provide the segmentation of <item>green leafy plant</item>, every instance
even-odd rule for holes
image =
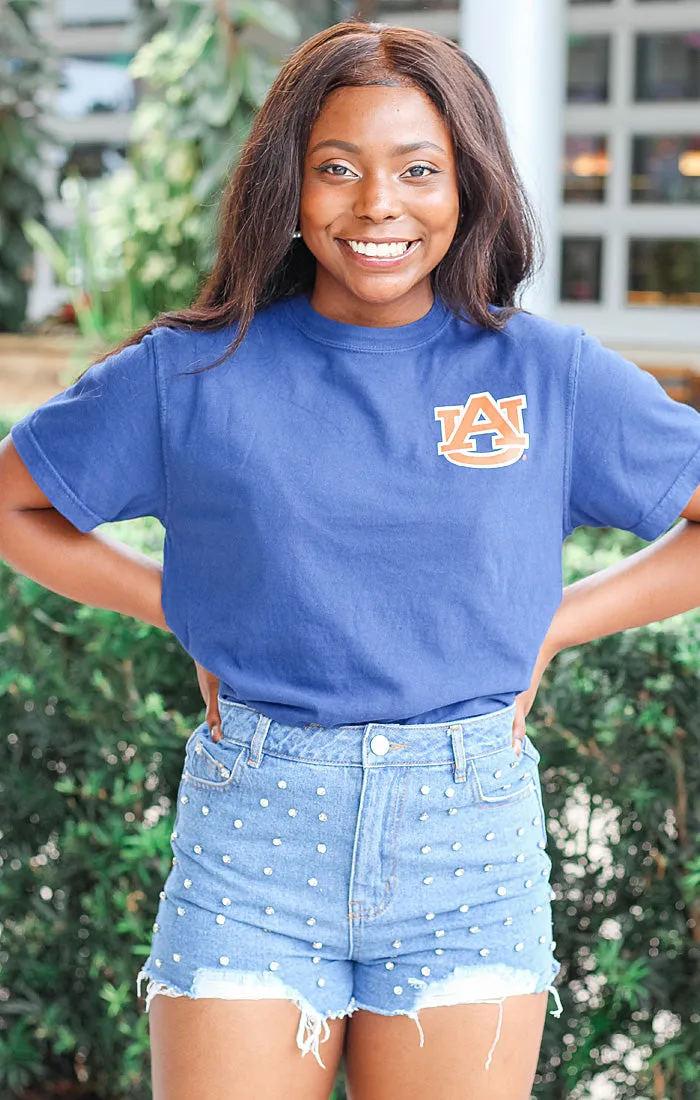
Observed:
[[[593,1079],[600,1075],[614,1087],[616,1100],[692,1099],[697,1093],[700,1040],[700,949],[700,882],[697,855],[700,832],[700,731],[696,719],[700,698],[700,615],[695,611],[561,652],[546,671],[528,723],[542,753],[541,771],[552,861],[556,954],[563,964],[558,983],[565,1011],[561,1018],[548,1020],[535,1092],[547,1100],[587,1100]],[[579,529],[564,545],[565,583],[609,565],[646,544],[628,533]]]
[[[144,82],[147,89],[134,114],[127,166],[89,185],[77,177],[64,181],[62,196],[73,212],[73,226],[58,238],[30,218],[24,227],[28,237],[49,258],[62,284],[69,288],[81,331],[93,342],[112,344],[159,313],[189,305],[215,257],[215,223],[220,189],[278,70],[280,60],[255,43],[247,32],[259,27],[289,40],[297,37],[298,26],[287,8],[277,0],[159,0],[166,17],[166,25],[139,49],[130,66],[131,76]]]
[[[0,0],[0,331],[20,331],[25,317],[30,283],[33,276],[32,247],[23,230],[23,222],[31,218],[41,224],[44,200],[37,182],[42,165],[42,146],[56,145],[56,140],[49,135],[39,121],[41,94],[56,83],[57,78],[52,65],[53,56],[47,45],[38,39],[31,24],[31,14],[39,5],[39,0]]]

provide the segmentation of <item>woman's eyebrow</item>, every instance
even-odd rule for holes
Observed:
[[[407,143],[394,146],[390,151],[391,156],[397,156],[404,155],[422,149],[431,149],[440,153],[447,155],[446,151],[434,143],[427,141],[421,141],[419,142]],[[309,151],[309,155],[324,147],[332,147],[339,148],[351,153],[360,153],[361,151],[359,147],[351,143],[338,139],[326,139],[316,144]]]

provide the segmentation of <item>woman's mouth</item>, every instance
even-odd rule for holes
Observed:
[[[420,239],[412,241],[386,239],[382,241],[373,241],[337,238],[339,244],[344,252],[348,253],[354,261],[366,268],[384,268],[398,265],[414,252],[421,243]]]

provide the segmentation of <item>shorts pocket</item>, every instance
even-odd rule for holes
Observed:
[[[182,778],[183,782],[192,784],[201,788],[223,790],[239,784],[245,764],[246,748],[223,738],[217,742],[213,741],[206,721],[196,729],[187,741]]]
[[[511,744],[493,753],[471,758],[469,762],[477,796],[477,801],[489,805],[510,805],[526,798],[537,792],[536,776],[540,755],[530,738],[526,735],[522,743],[522,753],[517,755]]]

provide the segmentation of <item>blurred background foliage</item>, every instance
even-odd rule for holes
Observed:
[[[116,344],[128,332],[150,321],[157,313],[189,306],[214,257],[216,219],[220,189],[278,70],[280,59],[270,54],[253,32],[259,28],[292,43],[300,31],[290,10],[276,0],[159,0],[160,28],[140,47],[129,68],[133,77],[144,82],[145,89],[134,114],[127,166],[98,181],[88,183],[77,176],[63,181],[62,196],[73,212],[73,226],[56,235],[34,219],[26,218],[23,228],[29,241],[48,256],[60,282],[69,290],[81,333],[95,344]]]
[[[56,144],[40,122],[41,95],[58,81],[50,52],[44,42],[40,42],[30,24],[30,12],[41,0],[0,0],[0,331],[19,331],[24,318],[32,275],[32,247],[21,228],[24,220],[31,218],[41,223],[44,201],[39,185],[42,163],[41,147]]]
[[[0,800],[4,808],[0,850],[0,1095],[25,1100],[53,1097],[146,1100],[150,1096],[147,1018],[134,990],[136,975],[148,950],[160,890],[171,863],[170,835],[186,737],[205,717],[193,662],[171,635],[128,617],[75,604],[0,564],[0,729]],[[589,1100],[592,1081],[602,1072],[617,1085],[619,1100],[698,1100],[700,1079],[697,1055],[700,1014],[700,809],[696,795],[700,785],[700,614],[688,614],[562,652],[547,669],[527,725],[542,754],[541,770],[553,871],[556,954],[563,964],[558,986],[565,1013],[547,1017],[535,1088],[538,1100]],[[618,531],[579,529],[564,545],[565,583],[613,563],[646,544]],[[146,519],[102,528],[162,560],[163,531],[157,521]],[[340,1078],[335,1100],[345,1095]]]

